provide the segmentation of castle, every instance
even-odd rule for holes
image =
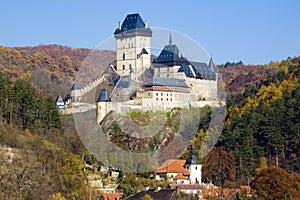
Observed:
[[[178,107],[201,107],[205,105],[217,106],[218,78],[217,70],[212,58],[208,63],[189,61],[188,58],[184,57],[177,46],[173,42],[171,32],[168,42],[158,56],[151,61],[151,45],[152,31],[147,22],[142,20],[141,16],[137,13],[127,15],[123,22],[119,22],[119,26],[114,32],[114,36],[116,40],[116,61],[114,65],[110,66],[120,77],[112,93],[108,94],[106,87],[102,89],[96,102],[97,112],[97,122],[100,123],[107,114],[113,110],[119,113],[124,114],[132,110],[141,111],[145,111],[149,110],[154,111],[160,110],[165,111],[169,111],[173,108]],[[71,93],[73,101],[79,101],[84,90],[80,89],[75,85],[73,85]],[[148,69],[152,69],[153,73],[152,79],[145,82],[141,78]]]

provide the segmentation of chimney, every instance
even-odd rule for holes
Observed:
[[[123,29],[122,28],[122,24],[119,20],[119,30]]]
[[[145,19],[145,29],[149,28],[148,27],[147,21]]]

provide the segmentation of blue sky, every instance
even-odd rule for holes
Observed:
[[[94,48],[101,42],[111,36],[118,25],[118,21],[122,21],[128,13],[140,13],[143,19],[148,21],[149,26],[159,27],[176,30],[185,34],[192,38],[204,47],[214,58],[215,62],[219,64],[229,61],[237,61],[241,60],[245,63],[263,64],[268,63],[272,60],[281,60],[285,58],[300,55],[300,1],[294,0],[279,1],[255,0],[221,0],[171,1],[153,0],[148,2],[139,0],[113,1],[81,1],[63,0],[35,1],[31,0],[21,1],[3,1],[0,5],[0,45],[8,47],[19,46],[32,46],[42,44],[56,44],[73,47],[79,47]]]

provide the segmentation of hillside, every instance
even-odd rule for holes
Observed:
[[[77,49],[73,48],[56,45],[39,45],[41,46],[29,47],[20,47],[12,48],[0,47],[0,71],[14,81],[18,79],[25,79],[30,81],[45,94],[49,94],[55,98],[59,93],[64,96],[68,94],[77,74],[77,73],[83,62],[88,56],[90,60],[96,57],[101,59],[92,60],[93,64],[104,66],[108,66],[109,62],[114,55],[114,53],[109,51],[93,50],[82,48]],[[90,76],[96,75],[97,77],[89,77],[97,79],[100,75],[94,66],[89,66],[85,65],[85,70],[87,70]]]
[[[96,172],[100,168],[101,164],[87,152],[77,134],[71,116],[67,115],[62,117],[56,108],[53,99],[58,93],[67,94],[82,62],[89,53],[89,49],[75,49],[54,45],[45,45],[36,47],[12,48],[0,47],[0,143],[1,147],[0,186],[0,199],[53,199],[57,196],[63,196],[69,199],[78,196],[83,199],[90,194],[86,185],[87,175],[85,164],[96,165],[91,171]],[[222,134],[216,146],[207,157],[200,160],[203,164],[203,180],[224,187],[234,187],[251,183],[258,188],[260,183],[264,183],[264,174],[271,174],[264,168],[275,165],[294,175],[300,175],[300,120],[300,63],[300,57],[293,57],[280,62],[273,62],[267,65],[244,65],[240,63],[228,63],[219,67],[227,90],[228,112]],[[141,131],[138,129],[146,125],[152,113],[139,113],[133,112],[124,117],[123,125],[127,131],[120,130],[119,125],[108,116],[103,122],[105,132],[111,141],[123,149],[134,152],[144,152],[156,150],[165,146],[172,140],[176,143],[169,149],[163,150],[161,156],[162,162],[183,143],[175,134],[178,124],[175,110],[174,113],[164,113],[167,117],[166,124],[157,135],[142,140],[135,136]],[[125,192],[132,188],[128,194],[139,191],[146,182],[154,186],[154,181],[149,179],[149,175],[139,175],[128,174],[118,180],[119,188]],[[197,149],[199,149],[206,135],[211,114],[208,107],[205,107],[198,128],[196,137],[191,139]],[[97,51],[95,54],[114,55],[114,52],[107,52]],[[107,175],[101,174],[105,181],[112,181]],[[181,158],[186,158],[189,151],[182,153]],[[292,180],[294,176],[280,172]],[[134,124],[127,123],[126,119],[132,119]],[[106,59],[98,62],[107,65]],[[90,74],[99,75],[91,70]],[[194,123],[192,118],[187,123]],[[190,131],[183,128],[183,133]],[[295,182],[299,182],[299,178],[295,178]]]
[[[278,62],[271,63],[270,65],[251,65],[253,64],[245,65],[241,62],[237,63],[229,63],[229,62],[224,65],[219,65],[219,72],[221,73],[223,81],[225,82],[225,86],[231,94],[243,93],[248,86],[252,86],[258,84],[263,80],[267,79],[267,77],[271,76],[276,74],[279,70]]]
[[[12,79],[13,81],[17,79],[28,79],[34,83],[37,88],[41,89],[45,94],[49,94],[55,98],[59,93],[63,96],[67,95],[74,81],[78,71],[81,66],[83,61],[88,57],[88,61],[103,67],[107,66],[110,61],[114,59],[114,52],[97,50],[93,50],[91,55],[91,49],[79,48],[79,49],[56,45],[39,45],[41,46],[27,47],[21,47],[9,48],[0,46],[0,71]],[[257,84],[268,77],[277,73],[279,69],[278,61],[268,65],[245,65],[241,62],[237,63],[228,63],[219,65],[219,70],[225,83],[225,87],[232,93],[242,93],[247,86]],[[91,76],[95,76],[94,79],[98,78],[100,75],[94,66],[85,65],[86,74],[88,75],[87,79],[91,78]],[[154,59],[153,55],[150,59]]]

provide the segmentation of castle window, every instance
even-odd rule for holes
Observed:
[[[161,101],[163,101],[163,98],[161,98]]]
[[[195,170],[197,170],[197,166],[196,165]]]
[[[168,93],[165,95],[168,96]]]
[[[123,53],[123,60],[125,60],[125,53]]]
[[[161,96],[163,96],[163,93],[161,93]]]
[[[172,98],[169,100],[172,101]]]
[[[123,70],[125,70],[125,65],[123,65]]]
[[[148,93],[148,96],[150,96],[150,93]]]
[[[158,98],[156,98],[156,101],[158,101]]]
[[[158,96],[158,93],[156,93],[156,96]]]
[[[168,97],[166,100],[168,101]]]

